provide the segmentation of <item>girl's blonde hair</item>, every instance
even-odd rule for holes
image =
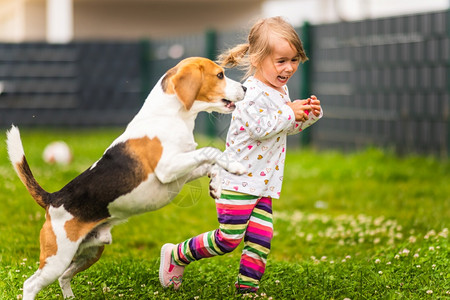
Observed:
[[[218,56],[218,63],[225,67],[234,67],[239,66],[246,71],[244,78],[246,78],[252,75],[256,72],[256,68],[266,57],[272,53],[272,47],[270,40],[273,35],[286,39],[297,51],[299,59],[302,63],[308,60],[301,41],[293,26],[287,22],[281,17],[273,17],[260,20],[254,24],[250,31],[247,39],[247,43],[240,44]]]

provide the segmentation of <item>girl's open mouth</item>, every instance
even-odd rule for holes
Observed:
[[[288,76],[277,76],[278,80],[282,82],[287,82],[289,78]]]

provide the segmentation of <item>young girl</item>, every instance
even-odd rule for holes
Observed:
[[[226,66],[243,66],[247,69],[246,80],[247,93],[244,100],[236,104],[236,109],[233,113],[227,137],[225,155],[242,163],[248,170],[247,174],[239,176],[222,171],[222,194],[216,201],[219,225],[219,229],[201,234],[176,245],[166,244],[161,248],[160,282],[165,287],[173,285],[176,290],[180,287],[185,266],[194,261],[231,252],[245,239],[236,286],[240,292],[257,291],[264,272],[273,234],[272,217],[272,200],[280,197],[285,159],[287,135],[298,133],[318,120],[322,115],[320,101],[314,96],[305,100],[298,100],[291,102],[286,84],[296,71],[300,62],[304,62],[308,59],[298,36],[293,27],[280,17],[261,19],[252,28],[248,37],[248,43],[237,46],[219,57],[219,62]]]

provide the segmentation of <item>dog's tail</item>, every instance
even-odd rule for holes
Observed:
[[[34,177],[29,166],[25,157],[24,151],[20,135],[19,129],[13,125],[9,131],[7,131],[7,146],[8,150],[9,158],[18,176],[25,186],[31,195],[40,206],[44,208],[48,207],[50,203],[50,193],[46,192],[38,183]]]

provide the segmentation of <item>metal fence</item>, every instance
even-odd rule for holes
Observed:
[[[298,30],[310,58],[289,82],[291,99],[304,98],[314,93],[321,99],[325,114],[323,119],[300,135],[292,136],[288,142],[299,145],[310,144],[316,147],[351,150],[374,146],[394,148],[399,153],[414,152],[448,157],[450,145],[449,96],[450,28],[449,11],[426,14],[311,26],[306,24]],[[214,59],[216,54],[244,40],[247,33],[209,31],[204,34],[161,40],[126,42],[77,42],[64,45],[54,45],[43,43],[0,44],[0,126],[9,126],[12,122],[19,125],[66,126],[95,126],[126,125],[139,109],[149,91],[166,70],[172,67],[182,58],[190,56],[204,56]],[[196,124],[196,132],[224,138],[229,122],[229,115],[200,114]],[[238,70],[228,70],[226,75],[240,80],[243,73]]]
[[[140,96],[141,90],[141,63],[139,59],[141,54],[141,47],[139,43],[76,43],[64,45],[55,45],[42,43],[0,44],[0,126],[8,126],[12,123],[20,125],[75,126],[121,125],[127,123],[132,115],[136,113],[142,103]]]
[[[448,12],[435,13],[353,22],[313,26],[311,34],[314,38],[312,45],[312,88],[321,96],[326,117],[315,125],[314,144],[324,148],[356,149],[371,145],[394,148],[401,153],[409,152],[428,153],[447,156],[449,149],[449,59],[450,52]]]

